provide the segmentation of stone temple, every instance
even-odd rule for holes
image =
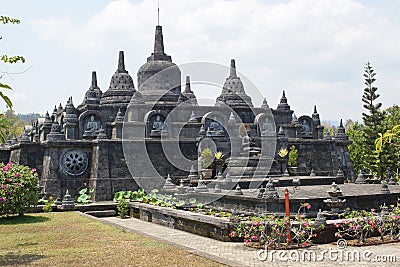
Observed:
[[[94,189],[93,197],[94,201],[111,200],[116,191],[135,189],[144,182],[151,187],[161,187],[169,174],[171,182],[178,184],[181,179],[184,183],[197,182],[201,170],[199,155],[206,146],[214,152],[221,151],[224,155],[224,164],[218,168],[214,166],[213,177],[219,175],[233,180],[242,178],[253,179],[282,176],[284,172],[283,162],[278,154],[279,150],[295,146],[299,154],[297,168],[298,175],[335,176],[340,169],[345,178],[352,179],[354,175],[348,148],[350,142],[341,123],[336,135],[331,137],[322,126],[316,107],[311,115],[296,117],[288,102],[284,91],[276,108],[269,107],[265,99],[260,107],[254,107],[251,97],[246,94],[245,87],[236,70],[235,60],[231,60],[222,88],[213,106],[199,106],[189,76],[183,77],[180,68],[164,50],[162,27],[158,25],[155,31],[154,50],[137,72],[136,86],[125,65],[124,52],[120,51],[116,71],[112,76],[107,91],[98,87],[96,72],[92,72],[90,88],[84,93],[84,101],[75,107],[71,96],[63,108],[61,104],[54,106],[54,110],[27,127],[21,137],[8,142],[0,151],[1,161],[11,161],[35,167],[40,175],[40,184],[44,193],[62,198],[67,189],[74,198],[85,184]]]

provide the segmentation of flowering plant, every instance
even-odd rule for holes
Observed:
[[[306,219],[299,213],[304,209],[310,209],[311,205],[307,203],[302,203],[295,217],[297,219],[293,221],[285,217],[271,216],[254,216],[249,218],[241,217],[236,217],[231,220],[236,227],[236,229],[230,233],[230,237],[234,238],[238,237],[243,239],[245,243],[257,242],[261,245],[264,245],[271,248],[279,248],[291,246],[304,247],[311,245],[313,240],[317,235],[314,231],[313,223],[310,219]],[[288,229],[290,230],[290,238],[287,233]]]
[[[365,239],[376,229],[376,218],[373,213],[374,212],[370,212],[363,210],[359,211],[354,209],[353,211],[346,215],[345,214],[341,224],[335,224],[337,231],[335,234],[336,237],[341,238],[356,238],[359,243],[364,243]]]
[[[38,176],[35,169],[32,169],[28,167],[10,162],[5,165],[1,163],[0,166],[0,216],[6,216],[14,214],[22,215],[30,206],[37,205],[38,201]]]

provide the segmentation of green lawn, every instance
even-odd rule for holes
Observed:
[[[51,213],[33,214],[22,217],[6,218],[0,219],[0,266],[121,266],[224,266],[211,260],[190,253],[167,244],[109,226],[82,216],[73,212],[63,212],[61,213]]]

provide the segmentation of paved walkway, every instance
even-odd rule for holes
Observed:
[[[223,242],[155,224],[135,219],[121,219],[114,217],[109,217],[105,218],[98,218],[98,220],[111,225],[177,246],[195,254],[213,259],[214,260],[232,266],[332,266],[400,266],[400,242],[375,246],[355,247],[349,247],[342,249],[333,244],[327,244],[314,246],[309,249],[270,251],[261,253],[257,250],[246,247],[241,243],[227,242]]]

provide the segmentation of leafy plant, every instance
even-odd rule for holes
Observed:
[[[298,151],[293,144],[290,148],[289,154],[288,165],[292,167],[293,167],[297,166],[298,152]]]
[[[384,134],[380,133],[379,134],[379,139],[378,137],[375,141],[375,147],[377,152],[379,153],[383,151],[384,144],[387,143],[391,143],[394,137],[400,135],[400,123],[399,125],[395,125],[392,129],[386,131]]]
[[[205,148],[201,153],[201,157],[202,167],[205,169],[209,167],[213,162],[215,157],[214,153],[209,148]]]
[[[48,200],[44,199],[39,200],[39,203],[43,203],[44,205],[42,209],[45,212],[51,212],[52,210],[52,205],[54,204],[55,200],[53,196],[50,196]]]
[[[218,160],[222,160],[222,159],[225,155],[220,151],[219,151],[215,153],[215,159]]]
[[[79,196],[76,201],[77,202],[83,204],[88,204],[90,202],[91,196],[92,195],[87,194],[88,190],[87,188],[84,188],[79,191]],[[88,192],[91,193],[95,192],[94,191],[94,189],[92,189]]]
[[[288,152],[289,151],[285,148],[281,148],[278,153],[278,154],[281,158],[285,158],[287,156]]]
[[[306,247],[312,244],[313,239],[317,236],[314,232],[315,228],[312,226],[313,222],[309,219],[305,219],[300,213],[302,209],[308,209],[312,207],[307,203],[303,203],[300,207],[294,221],[289,220],[285,217],[273,216],[272,215],[266,216],[253,216],[249,218],[244,216],[237,216],[232,219],[232,223],[236,228],[230,235],[231,238],[243,238],[245,243],[257,242],[261,245],[265,245],[271,248],[281,248],[293,245],[300,247]],[[287,233],[288,227],[290,230],[290,239]]]
[[[128,216],[129,212],[129,208],[128,206],[129,200],[125,199],[120,199],[118,202],[117,206],[118,214],[120,218],[126,218]]]
[[[32,169],[27,166],[24,166],[10,162],[5,165],[1,163],[0,166],[0,216],[6,216],[14,214],[22,215],[32,206],[36,206],[38,202],[38,176],[35,169]]]

